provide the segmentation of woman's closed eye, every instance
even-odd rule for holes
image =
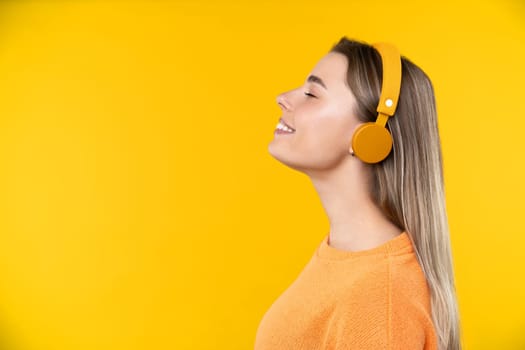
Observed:
[[[303,93],[307,96],[316,98],[316,96],[310,93],[307,92]]]

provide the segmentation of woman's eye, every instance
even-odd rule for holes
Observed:
[[[308,96],[316,98],[316,96],[315,96],[310,93],[305,92],[304,94]]]

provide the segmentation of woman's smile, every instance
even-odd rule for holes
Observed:
[[[277,125],[274,133],[275,135],[288,134],[293,134],[295,131],[290,128],[284,124],[280,121],[279,121]]]

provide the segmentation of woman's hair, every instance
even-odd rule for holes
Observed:
[[[441,148],[433,86],[428,76],[417,66],[402,55],[402,78],[400,95],[395,115],[388,119],[386,126],[392,135],[393,141],[392,151],[382,162],[371,164],[372,175],[370,192],[374,201],[394,224],[408,233],[415,248],[415,252],[426,278],[430,290],[432,317],[440,350],[461,350],[461,341],[459,312],[457,303],[448,222],[445,203]],[[361,122],[375,122],[382,83],[382,63],[380,54],[375,48],[363,42],[349,39],[344,35],[329,51],[346,55],[348,66],[346,81],[357,101],[354,112]]]

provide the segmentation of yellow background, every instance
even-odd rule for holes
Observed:
[[[217,1],[164,1],[2,1],[0,13],[0,349],[251,349],[262,314],[299,273],[328,229],[328,222],[309,178],[282,165],[266,151],[281,112],[275,100],[279,93],[301,85],[315,64],[342,35],[371,42],[382,40],[394,42],[402,53],[424,69],[434,82],[443,149],[446,191],[465,349],[525,349],[524,225],[520,222],[525,208],[523,131],[525,126],[525,4],[521,1],[301,1],[223,2]]]

